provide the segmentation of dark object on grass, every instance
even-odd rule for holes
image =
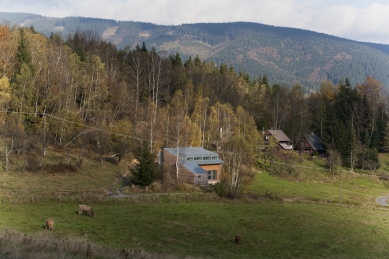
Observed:
[[[242,238],[241,234],[237,234],[235,238],[235,242],[238,244],[241,244]]]

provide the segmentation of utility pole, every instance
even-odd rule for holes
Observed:
[[[43,113],[44,124],[43,125],[43,138],[42,143],[43,141],[42,146],[42,156],[45,156],[46,152],[46,140],[45,142],[46,134],[46,115],[47,114]]]
[[[342,203],[342,191],[343,177],[343,170],[341,170],[342,174],[341,172],[341,178],[340,191],[339,198],[341,201]]]

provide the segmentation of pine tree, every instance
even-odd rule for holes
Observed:
[[[141,52],[143,52],[147,53],[148,52],[145,42],[142,43]]]
[[[135,154],[135,158],[138,160],[138,164],[131,170],[132,176],[131,181],[143,187],[148,186],[156,180],[158,176],[158,169],[157,165],[155,161],[157,156],[151,152],[147,144],[148,143],[143,143],[139,149]]]
[[[382,148],[384,152],[389,152],[389,121],[386,125],[386,130],[385,130],[383,139],[382,144]]]

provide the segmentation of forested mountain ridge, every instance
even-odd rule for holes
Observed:
[[[389,86],[389,45],[359,42],[305,30],[272,26],[246,22],[185,24],[177,26],[164,26],[148,23],[79,17],[53,18],[32,14],[0,13],[0,20],[26,27],[32,26],[38,31],[48,36],[52,33],[60,33],[64,36],[77,30],[92,30],[96,32],[105,40],[114,44],[119,48],[124,48],[128,46],[132,48],[145,42],[148,47],[154,47],[160,55],[165,57],[179,52],[182,58],[187,59],[190,55],[193,59],[197,54],[201,60],[214,62],[217,67],[224,63],[238,71],[242,71],[252,78],[256,78],[261,75],[267,75],[269,82],[289,86],[296,84],[301,85],[306,93],[310,89],[317,89],[322,81],[329,80],[336,84],[347,77],[352,85],[362,82],[366,76],[372,76]]]

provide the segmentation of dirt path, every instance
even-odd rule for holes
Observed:
[[[107,187],[106,186],[106,191],[108,195],[108,196],[119,195],[119,196],[123,194],[120,192],[120,188],[117,189],[117,193],[115,194],[113,190],[114,187],[121,182],[124,181],[127,174],[125,174],[117,173],[117,179],[111,184]]]
[[[145,196],[143,197],[152,196],[162,196],[179,195],[187,195],[190,193],[139,193],[129,194],[125,194],[119,193],[121,194],[108,195],[107,197],[117,198],[134,197],[138,197]]]

